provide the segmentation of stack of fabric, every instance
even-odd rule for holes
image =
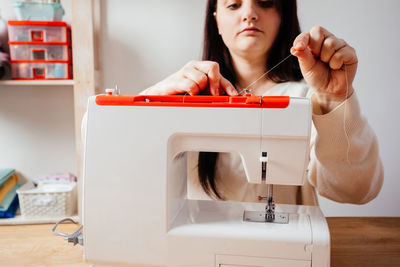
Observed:
[[[16,191],[20,187],[17,176],[14,169],[0,169],[0,218],[10,218],[14,217],[19,205],[18,198]]]

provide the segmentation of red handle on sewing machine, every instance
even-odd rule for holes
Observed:
[[[177,95],[169,95],[165,96],[159,95],[98,95],[95,102],[99,105],[126,106],[160,106],[183,107],[217,107],[240,108],[286,108],[289,104],[290,100],[290,96],[209,96],[199,96]]]

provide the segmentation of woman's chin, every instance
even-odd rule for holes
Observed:
[[[251,35],[247,36],[241,36],[241,37],[237,39],[237,45],[245,47],[245,46],[250,47],[254,47],[258,46],[263,47],[267,46],[268,40],[265,40],[265,38],[261,38],[260,36],[256,35]]]
[[[260,53],[260,55],[265,54],[266,51],[268,51],[268,49],[265,45],[265,43],[260,43],[259,41],[255,41],[249,40],[245,42],[240,42],[242,43],[238,46],[238,50],[243,51],[243,52],[250,51],[253,53]]]

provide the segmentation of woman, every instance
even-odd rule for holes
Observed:
[[[379,158],[377,141],[374,133],[360,113],[358,102],[352,84],[356,71],[358,62],[355,50],[343,40],[338,38],[322,27],[314,27],[308,32],[300,33],[295,0],[209,0],[207,4],[203,61],[191,61],[180,70],[158,83],[142,92],[142,94],[170,94],[187,93],[193,95],[201,93],[236,95],[244,89],[249,89],[253,95],[284,95],[310,97],[313,104],[313,129],[308,177],[304,186],[274,186],[274,196],[277,203],[318,205],[315,189],[322,195],[332,200],[345,203],[365,203],[376,197],[382,185],[383,179],[383,168]],[[209,153],[201,152],[197,154],[189,153],[189,196],[196,198],[212,198],[229,200],[257,202],[259,195],[266,195],[266,186],[247,184],[239,155],[225,153]],[[191,167],[190,162],[198,162],[198,167]],[[287,58],[289,51],[294,57]]]

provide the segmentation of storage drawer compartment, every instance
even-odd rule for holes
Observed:
[[[68,45],[30,45],[10,44],[10,52],[11,60],[30,60],[28,61],[37,60],[44,60],[48,61],[55,60],[59,60],[70,61],[70,53]]]
[[[39,21],[9,21],[8,24],[9,42],[28,42],[43,43],[48,42],[65,43],[65,44],[69,43],[69,39],[68,35],[69,33],[67,24],[65,22]]]
[[[70,63],[44,63],[28,62],[24,62],[20,63],[12,62],[12,79],[35,79],[39,80],[52,79],[71,79],[71,67]]]

